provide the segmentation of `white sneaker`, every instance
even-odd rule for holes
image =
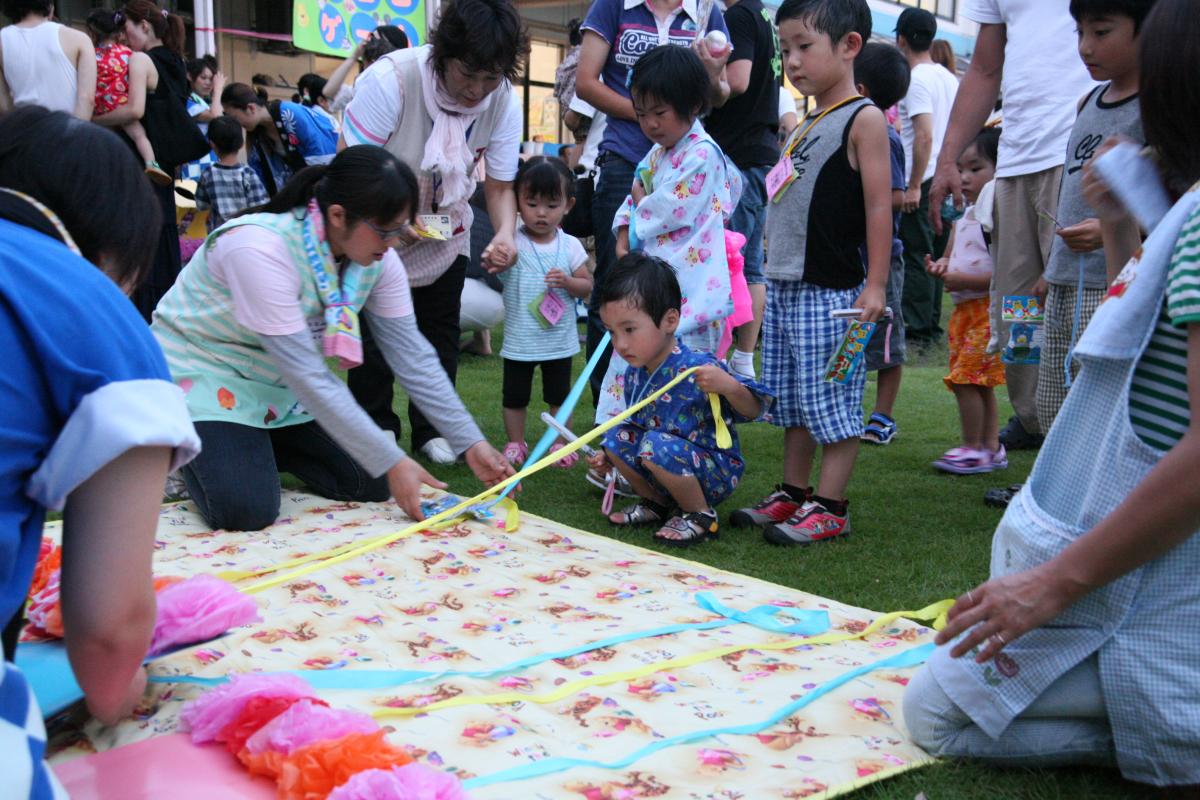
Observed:
[[[446,439],[439,437],[429,441],[420,448],[421,453],[433,463],[446,465],[453,464],[457,461],[457,457]]]

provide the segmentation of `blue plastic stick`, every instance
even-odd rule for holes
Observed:
[[[559,410],[555,418],[561,424],[566,424],[586,387],[589,379],[611,339],[610,333],[606,331]],[[534,463],[546,454],[558,435],[552,428],[548,428],[526,458],[527,463]],[[472,508],[471,512],[477,514],[486,512],[510,493],[517,484],[512,484],[507,487],[495,498]]]

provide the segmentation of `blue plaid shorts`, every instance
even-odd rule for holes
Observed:
[[[863,287],[841,290],[823,288],[801,281],[768,280],[767,300],[763,326],[763,383],[775,393],[776,401],[769,420],[779,427],[806,429],[819,444],[829,444],[861,436],[863,429],[862,405],[867,371],[861,364],[847,384],[828,383],[823,378],[828,360],[839,345],[849,325],[846,319],[830,319],[831,310],[851,307]]]

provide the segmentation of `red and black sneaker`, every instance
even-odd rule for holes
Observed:
[[[768,526],[763,529],[763,536],[767,542],[777,545],[801,545],[822,541],[849,534],[850,528],[848,505],[842,514],[836,514],[817,501],[808,501],[793,516],[784,522]]]
[[[776,490],[752,507],[739,509],[731,514],[729,520],[731,527],[757,527],[770,524],[782,523],[792,516],[801,506],[784,488],[782,484],[776,486]],[[806,490],[806,497],[811,494],[811,490]]]

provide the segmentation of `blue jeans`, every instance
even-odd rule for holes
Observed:
[[[765,218],[767,201],[765,179],[770,167],[760,166],[742,170],[743,190],[740,200],[729,222],[729,228],[745,236],[747,240],[743,250],[745,264],[743,272],[748,284],[764,285],[766,280],[763,274]]]
[[[605,152],[593,197],[592,206],[596,260],[594,283],[588,310],[586,352],[590,359],[606,331],[600,318],[598,298],[602,292],[606,275],[616,262],[615,247],[615,238],[612,233],[612,225],[616,212],[631,190],[636,165],[611,152]],[[607,370],[611,351],[609,346],[589,378],[594,406],[600,397],[602,380]]]
[[[386,477],[372,478],[315,422],[267,430],[230,422],[202,421],[194,423],[202,444],[202,453],[181,470],[189,494],[206,523],[215,529],[255,531],[273,524],[280,511],[280,472],[291,472],[316,494],[335,500],[377,502],[386,500],[390,495]]]
[[[1099,676],[1098,656],[1092,655],[1065,673],[1012,722],[999,738],[994,740],[950,699],[926,665],[913,676],[904,694],[903,709],[905,722],[914,741],[933,756],[978,759],[992,764],[1027,767],[1044,767],[1073,765],[1116,766],[1116,755]]]

